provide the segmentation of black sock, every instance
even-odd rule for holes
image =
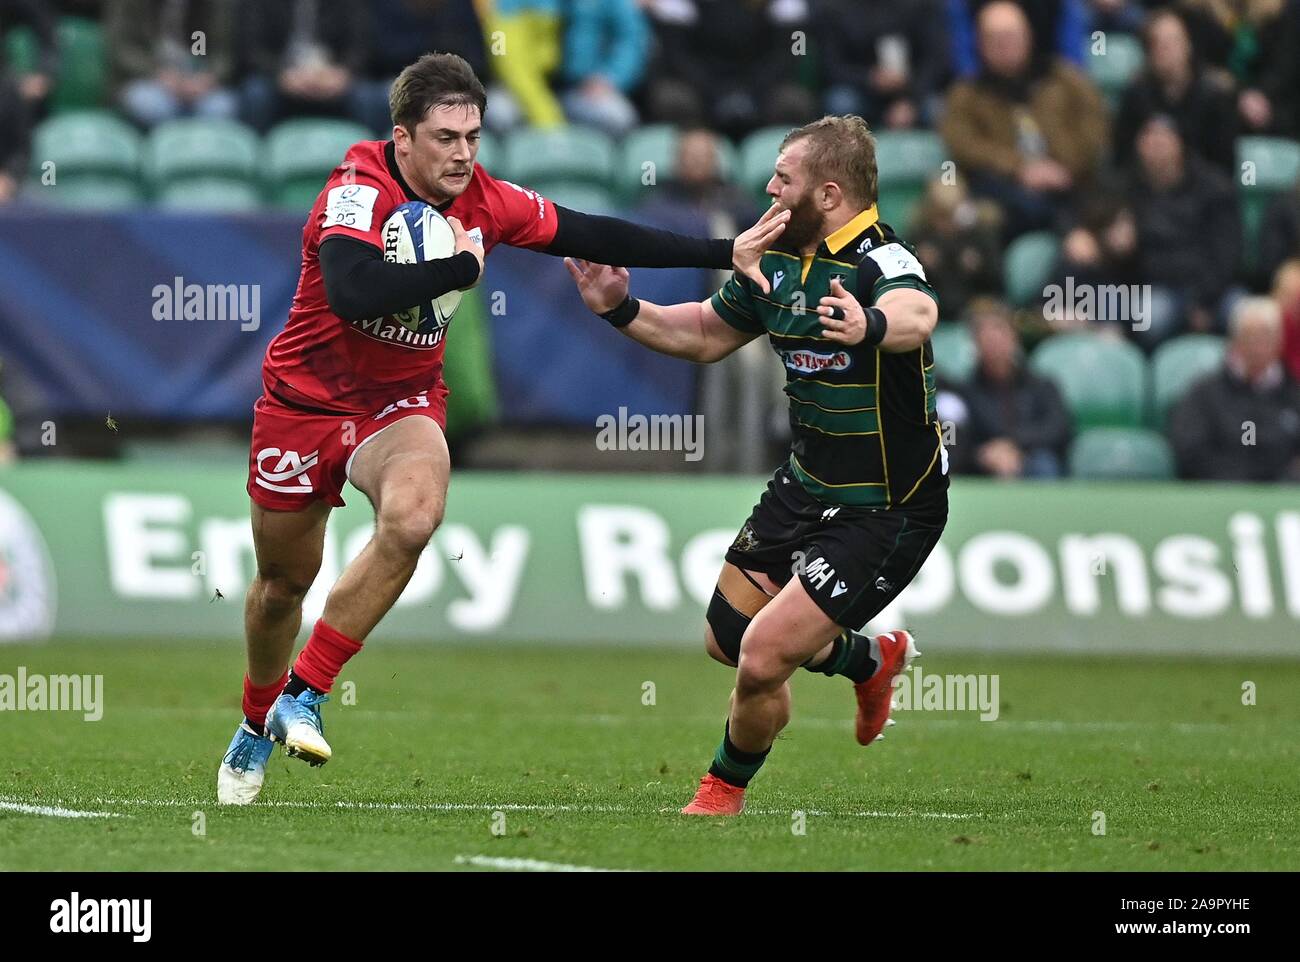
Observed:
[[[856,683],[861,683],[869,679],[876,669],[876,663],[871,654],[871,640],[868,636],[855,632],[845,632],[833,641],[830,654],[817,666],[803,665],[807,670],[829,676],[838,675],[846,676]]]
[[[730,738],[728,721],[724,733],[724,738],[717,751],[713,762],[709,769],[709,773],[733,786],[744,788],[761,767],[770,751],[770,747],[759,753],[744,752],[736,747]]]
[[[255,723],[245,715],[245,725],[255,733],[260,736],[265,736],[265,727],[263,723]]]
[[[291,670],[288,675],[288,680],[283,692],[293,698],[297,698],[303,691],[312,690],[318,694],[322,694],[297,676]]]

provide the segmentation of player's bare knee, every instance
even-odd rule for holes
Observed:
[[[426,496],[414,496],[394,499],[394,503],[384,505],[378,514],[376,536],[388,549],[400,554],[416,557],[421,553],[442,521],[444,509],[441,500]]]
[[[787,680],[790,674],[787,664],[768,647],[760,645],[750,645],[742,648],[738,664],[736,688],[740,695],[765,693],[777,688]]]
[[[274,616],[282,615],[300,608],[315,578],[280,570],[258,571],[258,582],[261,590],[256,594],[261,607],[266,614]]]

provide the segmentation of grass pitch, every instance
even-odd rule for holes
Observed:
[[[676,812],[690,797],[720,738],[731,676],[702,653],[611,648],[387,648],[380,638],[348,666],[340,682],[353,682],[356,704],[341,704],[342,685],[324,710],[335,759],[319,770],[275,753],[261,802],[247,809],[217,807],[215,770],[239,717],[242,648],[58,644],[0,647],[0,673],[103,674],[104,718],[88,723],[77,713],[0,711],[0,870],[429,870],[581,867],[660,870],[1199,870],[1300,869],[1294,809],[1300,758],[1300,663],[949,656],[922,638],[924,673],[998,673],[1001,702],[998,721],[980,722],[975,712],[900,711],[884,742],[863,750],[852,737],[853,694],[847,681],[799,673],[794,682],[794,719],[750,789],[747,812],[737,819],[685,819]],[[1258,705],[1242,705],[1242,684],[1256,684]],[[67,817],[70,812],[112,813],[113,817]]]

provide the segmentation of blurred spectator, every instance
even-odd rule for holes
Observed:
[[[486,125],[497,131],[508,130],[524,122],[536,127],[550,127],[565,123],[563,109],[550,85],[550,78],[561,63],[561,5],[559,0],[494,0],[480,9],[496,82],[488,87],[488,100],[492,106],[485,120]]]
[[[1071,417],[1054,383],[1029,371],[1025,366],[1010,310],[998,300],[981,299],[972,305],[969,327],[976,347],[978,363],[964,392],[966,422],[955,427],[954,469],[1002,478],[1054,478],[1062,474],[1062,459],[1072,433]]]
[[[234,66],[233,56],[234,0],[105,0],[105,43],[110,55],[117,101],[126,116],[145,128],[183,115],[233,119],[239,104],[229,84]]]
[[[1053,282],[1063,289],[1103,291],[1136,284],[1139,280],[1138,228],[1135,215],[1122,189],[1111,186],[1100,186],[1081,200],[1075,222],[1064,235]],[[1095,323],[1119,323],[1124,334],[1133,333],[1132,318],[1100,316],[1110,306],[1095,297],[1092,316],[1075,314],[1078,305],[1067,305],[1068,316],[1047,318],[1057,332],[1083,327]]]
[[[0,74],[0,204],[8,203],[15,197],[24,176],[30,150],[30,134],[25,106],[16,91],[13,79]]]
[[[1223,74],[1206,72],[1196,57],[1186,25],[1180,16],[1171,9],[1154,12],[1145,29],[1146,68],[1125,91],[1115,124],[1115,160],[1125,167],[1132,162],[1138,130],[1155,114],[1165,114],[1173,119],[1187,148],[1231,176],[1235,166],[1236,109],[1233,90]]]
[[[1272,298],[1281,311],[1283,322],[1283,362],[1292,378],[1300,382],[1300,257],[1282,263],[1277,271],[1273,281]]]
[[[1300,387],[1281,364],[1282,320],[1278,305],[1267,297],[1250,297],[1239,300],[1233,313],[1230,339],[1223,369],[1195,382],[1171,411],[1169,432],[1181,477],[1200,480],[1267,481],[1300,480]]]
[[[1261,277],[1271,279],[1285,261],[1300,257],[1300,180],[1295,187],[1273,200],[1265,214],[1259,238],[1258,250]]]
[[[1096,173],[1106,148],[1107,117],[1104,105],[1094,85],[1075,67],[1058,58],[1040,62],[1034,60],[1029,23],[1020,7],[1005,0],[998,0],[983,7],[978,20],[981,72],[974,78],[958,82],[950,89],[941,131],[950,151],[975,192],[999,201],[1007,214],[1006,235],[1011,238],[1025,231],[1050,227],[1072,192]]]
[[[6,62],[4,46],[0,44],[0,99],[18,98],[18,105],[10,105],[6,115],[22,115],[27,123],[33,123],[41,116],[59,69],[60,60],[57,41],[55,12],[41,0],[0,0],[0,35],[17,24],[25,24],[33,31],[39,50],[38,59],[32,70],[15,75]]]
[[[365,126],[377,133],[389,130],[393,126],[389,111],[389,95],[392,82],[404,67],[430,51],[452,52],[464,57],[486,83],[487,67],[483,32],[473,0],[370,0],[373,39],[365,75],[357,80],[355,98],[358,117]]]
[[[1138,224],[1138,276],[1153,287],[1148,330],[1136,334],[1148,348],[1186,329],[1199,332],[1220,330],[1240,253],[1240,229],[1234,185],[1199,157],[1187,155],[1172,119],[1156,115],[1141,128],[1137,140],[1137,168],[1131,180],[1128,200]]]
[[[565,79],[571,85],[563,97],[565,112],[571,122],[595,126],[619,138],[638,123],[638,114],[628,95],[641,81],[645,69],[650,36],[646,19],[634,0],[575,0],[569,5],[565,41]]]
[[[273,3],[244,0],[240,25],[240,48],[250,69],[240,91],[244,121],[264,131],[281,119],[302,114],[347,116],[365,123],[365,105],[358,101],[357,81],[369,58],[371,33],[368,7],[363,3],[322,0],[279,0]]]
[[[806,0],[649,0],[647,9],[659,42],[659,56],[645,95],[652,120],[684,126],[709,125],[736,139],[763,125],[806,123],[816,112],[816,98],[796,82],[798,64],[796,30],[806,31],[809,12]]]
[[[724,179],[720,165],[717,135],[704,127],[682,131],[678,140],[674,175],[657,186],[643,207],[660,213],[661,218],[670,218],[677,211],[707,218],[712,233],[729,236],[753,223],[760,216],[752,196],[734,183]]]
[[[991,204],[971,199],[964,180],[959,178],[950,185],[937,178],[930,182],[917,214],[915,225],[909,233],[939,299],[941,316],[947,320],[962,317],[972,296],[998,294],[1002,287],[1002,269],[999,213]]]
[[[893,0],[822,0],[816,8],[815,34],[825,90],[823,104],[827,114],[856,114],[865,117],[873,128],[884,127],[896,129],[930,125],[948,70],[948,53],[943,6],[939,0],[917,0],[903,5]]]
[[[1084,0],[1016,0],[1016,5],[1022,10],[1030,26],[1034,60],[1042,65],[1058,57],[1082,65],[1090,16]],[[981,56],[977,25],[984,8],[998,0],[945,0],[953,63],[957,75],[963,78],[972,77],[981,71]]]
[[[1300,121],[1300,57],[1300,0],[1181,0],[1179,7],[1187,17],[1194,44],[1206,62],[1226,69],[1235,79],[1238,87],[1237,109],[1244,132],[1294,136]]]

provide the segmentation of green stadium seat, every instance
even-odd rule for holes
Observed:
[[[576,125],[551,128],[525,129],[511,133],[505,148],[505,160],[513,181],[523,186],[540,190],[539,183],[561,181],[594,184],[605,188],[612,184],[616,153],[613,141],[601,131]]]
[[[1236,142],[1237,176],[1243,234],[1243,262],[1247,269],[1253,269],[1256,261],[1259,234],[1267,208],[1276,196],[1295,185],[1300,177],[1300,142],[1283,138],[1251,136],[1238,138]],[[1249,171],[1254,180],[1253,184],[1245,183],[1248,163],[1254,166]]]
[[[207,177],[179,178],[170,181],[156,192],[156,199],[159,206],[175,210],[209,211],[215,213],[240,212],[254,211],[262,207],[262,198],[256,182],[244,179],[211,176]]]
[[[661,184],[675,177],[680,130],[673,125],[660,124],[644,126],[631,131],[624,139],[619,149],[614,178],[616,190],[620,196],[630,201],[643,199],[652,186],[644,183],[647,162],[653,164],[654,184]],[[733,178],[739,163],[736,150],[729,140],[718,136],[717,141],[720,173],[725,181]]]
[[[974,372],[977,359],[976,348],[968,328],[963,322],[939,322],[930,338],[938,376],[946,381],[951,381],[960,383],[968,381]]]
[[[97,207],[117,207],[143,194],[139,181],[142,149],[141,137],[129,124],[107,111],[76,111],[64,113],[44,121],[34,130],[31,153],[32,199],[66,206],[83,201]],[[54,184],[42,184],[46,162],[53,162]]]
[[[1143,67],[1145,60],[1145,52],[1141,41],[1136,36],[1109,31],[1105,36],[1105,53],[1093,53],[1091,37],[1083,54],[1086,67],[1089,74],[1113,108],[1119,101],[1123,91],[1134,77]]]
[[[144,201],[144,193],[138,181],[114,176],[91,173],[65,177],[60,176],[55,186],[45,186],[37,182],[32,183],[25,194],[26,198],[38,203],[48,203],[54,206],[88,210],[117,210],[141,205]]]
[[[1091,480],[1167,480],[1175,477],[1174,459],[1168,443],[1161,435],[1149,430],[1129,428],[1093,428],[1080,434],[1072,444],[1069,457],[1070,474],[1074,477]]]
[[[543,181],[531,186],[555,204],[574,210],[598,214],[612,214],[620,208],[614,193],[600,185],[571,181]]]
[[[263,155],[270,196],[275,205],[296,209],[310,207],[334,168],[341,164],[350,146],[359,141],[374,139],[372,134],[363,126],[345,120],[300,118],[284,121],[273,128],[265,138]]]
[[[61,57],[59,75],[56,79],[49,101],[51,113],[99,107],[104,103],[107,71],[102,29],[96,21],[78,17],[62,17],[57,24],[57,40]],[[18,74],[29,72],[39,63],[39,46],[34,32],[27,26],[19,26],[5,33],[5,53],[11,71]]]
[[[947,153],[940,137],[932,131],[882,131],[875,134],[879,180],[879,198],[878,203],[881,219],[903,233],[907,231],[917,207],[923,198],[928,181],[940,175]]]
[[[751,191],[766,206],[765,186],[772,177],[781,142],[792,128],[787,126],[771,126],[752,132],[740,143],[737,181],[743,189]]]
[[[1014,306],[1021,307],[1029,305],[1042,298],[1044,288],[1048,282],[1057,259],[1059,250],[1059,241],[1055,234],[1049,231],[1037,231],[1024,234],[1014,240],[1006,250],[1003,271],[1004,287],[1008,301]]]
[[[261,147],[260,139],[254,130],[236,121],[198,119],[180,119],[161,124],[154,128],[148,137],[145,154],[145,171],[156,188],[161,189],[174,180],[209,176],[235,180],[255,180],[258,174],[258,164]]]
[[[1147,390],[1147,368],[1145,356],[1131,343],[1093,334],[1071,333],[1052,337],[1040,344],[1031,355],[1029,363],[1032,369],[1056,383],[1073,415],[1076,426],[1082,429],[1097,426],[1140,427],[1143,423]]]
[[[481,132],[476,162],[484,167],[492,176],[509,180],[510,176],[505,166],[503,149],[499,138],[487,130]]]
[[[1224,340],[1218,336],[1206,334],[1187,334],[1175,338],[1159,346],[1154,353],[1151,362],[1155,422],[1157,427],[1163,424],[1171,407],[1179,400],[1193,382],[1222,365],[1225,349]]]

